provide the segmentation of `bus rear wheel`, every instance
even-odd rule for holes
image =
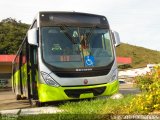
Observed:
[[[22,99],[21,95],[17,94],[16,96],[16,100],[21,100]]]

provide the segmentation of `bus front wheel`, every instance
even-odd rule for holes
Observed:
[[[36,106],[38,107],[42,107],[43,105],[43,103],[38,101],[36,101]]]
[[[42,107],[43,105],[44,104],[40,102],[36,100],[37,101],[30,99],[29,102],[31,106]]]

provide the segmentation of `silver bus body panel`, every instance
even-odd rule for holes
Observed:
[[[98,84],[109,83],[111,81],[113,73],[118,71],[117,70],[117,69],[113,67],[112,68],[108,74],[106,75],[101,76],[87,77],[67,78],[63,78],[57,77],[53,72],[49,75],[55,80],[62,86],[75,86],[79,85],[79,86],[83,85],[81,86],[85,85],[93,85]],[[89,82],[86,84],[84,83],[84,80],[86,80]]]

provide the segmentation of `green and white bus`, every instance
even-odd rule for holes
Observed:
[[[119,45],[120,41],[118,33],[111,30],[109,24],[105,16],[86,13],[70,12],[39,12],[35,18],[24,39],[19,49],[13,62],[12,71],[12,88],[16,95],[18,101],[20,99],[26,98],[30,100],[34,100],[40,103],[55,101],[68,100],[91,98],[99,96],[104,96],[111,95],[118,92],[119,88],[118,73],[116,59],[115,47]]]

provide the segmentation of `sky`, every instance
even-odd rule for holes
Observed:
[[[118,32],[120,36],[121,42],[143,47],[151,49],[160,51],[160,0],[1,0],[0,3],[0,20],[5,19],[10,17],[15,19],[24,23],[31,24],[33,20],[33,19],[38,12],[39,11],[71,11],[82,12],[98,14],[106,16],[109,22],[111,29]]]

